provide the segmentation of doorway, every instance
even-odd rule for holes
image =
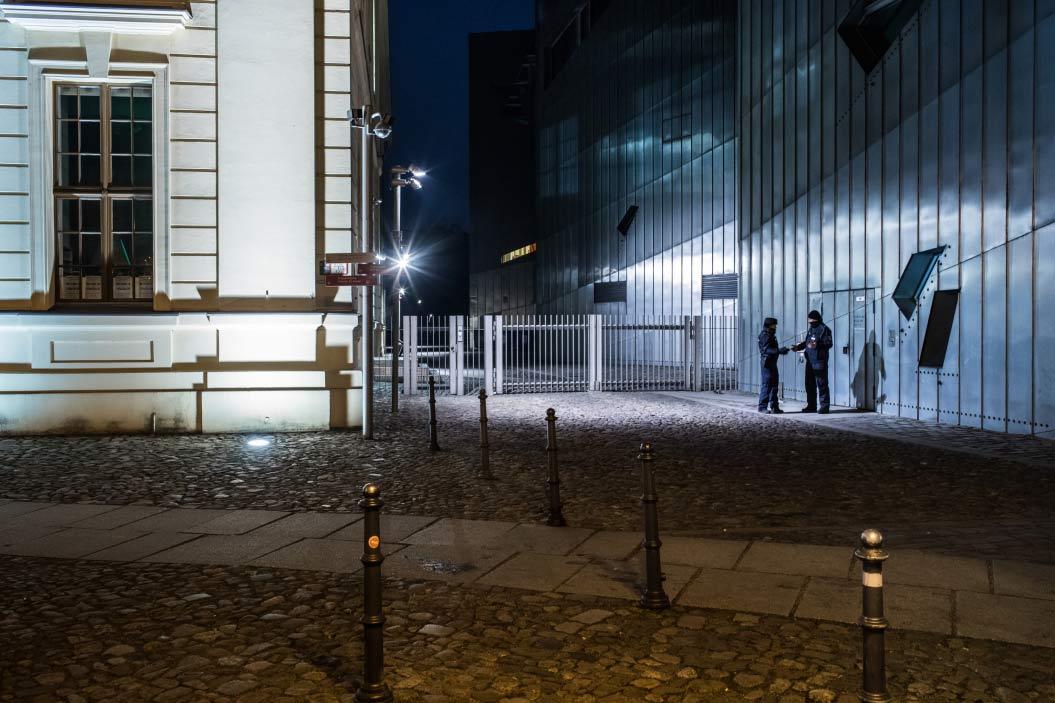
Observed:
[[[871,411],[877,408],[877,394],[880,377],[885,375],[881,347],[877,334],[877,288],[864,288],[849,290],[816,292],[810,294],[810,307],[819,311],[833,333],[833,346],[830,353],[829,376],[832,404]]]

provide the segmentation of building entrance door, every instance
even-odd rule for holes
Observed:
[[[882,350],[879,344],[876,326],[877,288],[863,289],[818,292],[810,295],[811,308],[820,311],[826,323],[832,329],[833,341],[829,363],[829,379],[832,405],[875,411],[879,377],[882,372]]]

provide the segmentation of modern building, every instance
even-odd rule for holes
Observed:
[[[538,267],[535,292],[540,312],[663,315],[733,314],[736,302],[735,275],[738,270],[736,186],[736,3],[719,0],[589,0],[540,0],[539,5],[539,49],[537,157]],[[702,285],[714,275],[726,283],[724,292],[709,285],[706,297]]]
[[[539,4],[538,239],[536,294],[539,311],[691,315],[734,310],[740,318],[741,388],[757,389],[758,367],[754,341],[764,316],[780,317],[785,340],[801,335],[808,309],[820,309],[834,333],[831,376],[834,403],[899,416],[1018,433],[1055,434],[1055,235],[1055,8],[1048,3],[945,0],[745,0],[734,2],[699,0],[545,0]],[[802,363],[793,354],[781,360],[785,397],[804,398]]]
[[[469,141],[470,230],[470,313],[475,316],[483,314],[534,312],[534,253],[536,246],[536,228],[534,182],[534,107],[535,31],[528,30],[469,34]]]
[[[352,289],[325,287],[319,265],[326,255],[359,248],[359,174],[363,158],[370,174],[380,175],[378,149],[362,154],[347,121],[348,109],[367,103],[383,110],[388,103],[387,0],[215,0],[5,0],[0,3],[0,433],[124,431],[204,432],[321,429],[360,425],[359,304]]]

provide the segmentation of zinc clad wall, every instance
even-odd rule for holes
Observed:
[[[0,309],[29,307],[31,295],[31,263],[29,209],[29,147],[27,97],[28,56],[23,31],[7,22],[0,20]]]
[[[806,311],[820,301],[835,335],[832,375],[852,373],[854,359],[842,359],[856,313],[851,292],[876,292],[874,336],[876,409],[883,413],[1009,432],[1055,435],[1055,408],[1047,390],[1055,380],[1055,311],[1051,310],[1055,221],[1055,10],[1050,3],[926,0],[875,69],[866,75],[836,31],[850,0],[747,0],[740,4],[740,194],[743,340],[746,344],[769,314],[782,319],[782,337],[790,339],[803,327]],[[937,246],[949,247],[929,288],[961,290],[945,364],[941,369],[919,368],[918,360],[930,310],[929,296],[911,321],[903,319],[889,297],[911,253]],[[782,360],[782,378],[788,396],[803,398],[802,368],[793,357]],[[757,359],[744,356],[744,387],[758,387]]]
[[[714,0],[675,0],[659,3],[643,0],[613,0],[599,16],[579,22],[589,29],[560,71],[553,68],[553,45],[572,17],[572,3],[546,2],[540,35],[543,76],[552,76],[541,92],[541,115],[537,133],[538,250],[535,293],[541,312],[686,315],[730,313],[735,301],[701,301],[702,275],[737,272],[736,240],[736,3]],[[627,281],[627,302],[593,304],[594,282]],[[631,205],[639,206],[636,217],[624,236],[616,228]]]
[[[314,307],[315,281],[315,81],[315,16],[313,3],[278,0],[222,0],[218,7],[218,102],[219,212],[219,291],[221,306],[258,309],[309,308]]]

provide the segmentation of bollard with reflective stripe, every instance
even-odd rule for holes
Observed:
[[[495,479],[490,469],[489,458],[488,424],[487,411],[487,395],[485,390],[481,388],[478,393],[480,405],[480,446],[481,454],[480,477],[486,479]]]
[[[861,546],[855,550],[855,556],[862,562],[862,582],[863,602],[861,623],[863,642],[863,690],[859,697],[864,703],[888,703],[892,700],[887,690],[885,666],[885,631],[889,624],[884,614],[882,565],[889,555],[882,547],[884,537],[877,529],[867,529],[861,535]]]
[[[384,681],[383,648],[383,627],[385,620],[383,614],[381,568],[384,557],[381,550],[380,533],[380,510],[383,505],[380,495],[380,487],[373,483],[364,485],[363,496],[358,505],[364,511],[363,526],[363,555],[361,559],[363,564],[364,614],[361,621],[364,628],[364,674],[362,683],[355,695],[355,701],[362,703],[381,703],[393,700],[393,695]]]
[[[670,601],[664,590],[660,556],[661,543],[659,535],[657,503],[658,499],[655,489],[652,445],[647,442],[641,444],[638,458],[641,462],[642,492],[641,502],[643,507],[645,537],[642,543],[645,560],[645,589],[640,600],[640,605],[647,609],[659,610],[670,607]]]
[[[429,393],[429,411],[430,415],[429,426],[430,450],[436,451],[440,450],[437,437],[436,401],[435,390],[435,378],[430,374],[428,379]]]
[[[547,490],[549,502],[549,515],[546,523],[551,526],[565,526],[566,522],[562,512],[559,488],[558,454],[556,435],[556,417],[554,409],[550,408],[546,410],[546,421],[548,425],[548,438],[546,450],[548,457],[548,469]]]

